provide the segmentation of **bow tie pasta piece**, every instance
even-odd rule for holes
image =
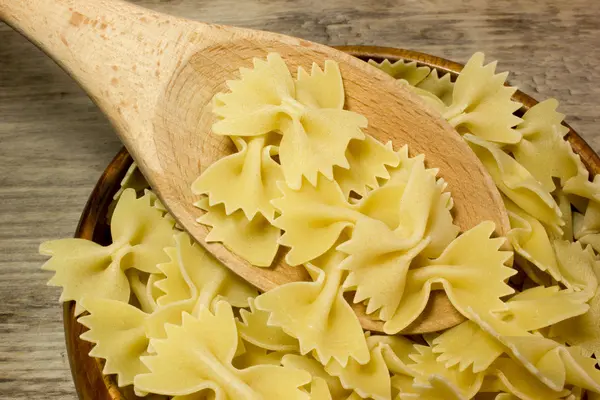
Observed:
[[[254,70],[241,70],[241,80],[227,82],[231,93],[220,93],[215,96],[214,112],[221,119],[213,125],[213,132],[217,134],[236,136],[256,136],[274,131],[282,134],[279,152],[282,170],[288,185],[295,189],[299,189],[302,183],[302,177],[306,177],[311,184],[315,185],[319,171],[329,179],[333,179],[333,166],[350,167],[344,155],[351,139],[363,140],[365,136],[361,129],[367,127],[367,121],[363,116],[343,109],[344,90],[338,64],[331,61],[326,61],[324,72],[314,65],[310,75],[303,70],[299,71],[297,81],[293,80],[285,63],[279,55],[272,53],[267,56],[267,61],[254,60]]]
[[[523,122],[515,129],[522,134],[523,138],[513,149],[512,153],[517,162],[526,168],[543,186],[546,191],[553,192],[556,186],[553,181],[554,177],[559,178],[563,184],[570,178],[576,175],[578,171],[574,158],[573,150],[568,142],[564,140],[564,136],[568,133],[569,129],[561,124],[564,116],[556,111],[558,104],[556,100],[550,99],[535,105],[523,115]]]
[[[528,213],[557,232],[560,232],[560,226],[564,224],[561,218],[561,213],[554,199],[528,171],[509,155],[496,145],[469,134],[464,134],[464,138],[488,171],[500,191],[507,197]]]
[[[457,366],[460,372],[470,367],[474,373],[485,371],[504,351],[503,346],[497,342],[494,338],[479,328],[476,324],[471,321],[466,321],[443,333],[433,340],[432,351],[437,355],[437,361],[443,363],[446,368]]]
[[[226,83],[231,92],[215,94],[213,101],[213,111],[220,120],[211,127],[215,134],[235,136],[255,136],[265,134],[278,129],[280,124],[279,115],[282,111],[285,99],[293,99],[295,91],[293,79],[285,63],[279,55],[271,53],[267,57],[266,61],[254,58],[253,63],[254,69],[240,68],[240,80],[231,80]]]
[[[597,289],[589,304],[590,308],[588,312],[580,316],[563,321],[551,327],[550,332],[550,337],[554,337],[567,343],[572,346],[579,346],[584,354],[587,356],[594,354],[600,355],[600,330],[598,324],[600,317],[600,296]],[[596,277],[600,276],[600,268],[597,261],[592,261],[594,270]],[[588,290],[593,289],[593,284]]]
[[[155,284],[166,293],[157,300],[157,308],[147,319],[147,336],[153,338],[164,338],[166,334],[164,327],[166,323],[180,325],[183,313],[196,315],[202,307],[210,308],[216,300],[223,299],[233,306],[244,307],[248,305],[249,300],[257,295],[257,290],[237,276],[221,264],[200,246],[192,242],[189,236],[185,233],[180,233],[175,236],[176,247],[165,249],[171,260],[167,263],[159,264],[159,268],[164,272],[165,278]]]
[[[85,298],[82,302],[90,314],[79,318],[78,322],[90,329],[81,335],[81,339],[95,344],[89,355],[95,357],[106,359],[102,374],[116,374],[119,388],[132,384],[136,375],[149,371],[140,360],[140,357],[146,355],[149,342],[145,332],[145,321],[148,315],[129,304],[113,300],[98,298]]]
[[[349,360],[347,365],[344,367],[334,360],[329,361],[325,369],[330,375],[339,377],[341,383],[344,388],[352,390],[358,394],[363,398],[370,398],[376,400],[391,400],[391,388],[390,375],[382,351],[385,345],[374,339],[367,337],[366,341],[369,348],[370,355],[369,360],[366,364],[360,364],[354,360]]]
[[[154,273],[158,272],[156,265],[161,262],[166,261],[166,255],[162,249],[173,244],[173,221],[163,217],[162,213],[152,206],[156,195],[149,191],[142,197],[136,200],[135,193],[131,188],[123,192],[119,202],[116,207],[110,224],[113,246],[118,246],[120,251],[125,252],[122,262],[125,268],[135,268],[143,272]]]
[[[590,181],[589,172],[581,160],[580,156],[573,153],[573,161],[577,166],[578,170],[577,174],[565,182],[562,189],[565,193],[580,196],[584,198],[600,202],[600,175],[595,175],[592,182]]]
[[[479,313],[471,310],[471,318],[485,331],[505,346],[509,354],[540,380],[544,384],[554,391],[562,391],[566,385],[572,385],[589,390],[600,393],[600,372],[595,367],[596,363],[595,359],[584,356],[580,348],[576,346],[568,347],[539,335],[529,333],[512,321],[504,321],[485,313]]]
[[[296,100],[307,107],[333,109],[343,109],[345,97],[341,74],[338,64],[330,60],[326,60],[324,66],[324,70],[321,70],[317,64],[313,62],[310,74],[302,67],[298,68],[297,78],[295,81],[295,88]]]
[[[308,372],[312,377],[312,382],[314,383],[318,381],[324,382],[332,399],[346,399],[352,392],[344,388],[339,381],[339,378],[331,375],[326,372],[323,365],[309,355],[302,356],[295,354],[285,354],[282,359],[281,364],[286,367],[302,370]]]
[[[276,211],[269,201],[281,195],[276,182],[283,180],[282,168],[271,157],[276,154],[276,146],[267,145],[267,135],[245,138],[236,137],[232,138],[238,149],[238,153],[227,156],[210,165],[192,185],[192,192],[197,195],[207,194],[210,207],[223,203],[227,215],[241,209],[248,220],[252,220],[257,213],[261,213],[267,220],[272,221]]]
[[[179,233],[175,235],[175,247],[165,249],[170,259],[169,262],[157,265],[166,278],[156,282],[156,286],[166,294],[158,298],[157,302],[159,306],[165,306],[171,303],[183,300],[192,299],[196,301],[197,306],[202,305],[209,308],[215,298],[223,298],[234,307],[247,307],[249,299],[258,296],[257,290],[225,267],[201,246],[193,242],[187,233]]]
[[[475,373],[469,368],[461,371],[456,367],[446,367],[443,362],[437,361],[437,356],[430,346],[414,345],[416,352],[410,356],[414,363],[409,366],[413,372],[414,376],[412,388],[418,393],[423,390],[422,396],[413,398],[434,399],[446,399],[455,397],[444,397],[440,395],[443,393],[450,394],[453,392],[456,398],[470,399],[478,392],[483,382],[484,376],[483,372]],[[432,379],[438,380],[437,384]]]
[[[256,309],[253,299],[249,301],[250,310],[240,309],[240,317],[241,321],[237,320],[237,327],[239,335],[247,342],[265,349],[275,351],[294,351],[298,350],[298,341],[294,338],[286,334],[280,327],[269,325],[268,321],[270,313]]]
[[[167,339],[152,339],[152,346],[156,351],[156,355],[141,358],[151,373],[137,375],[134,382],[138,390],[167,395],[190,395],[210,388],[218,399],[243,399],[274,398],[308,400],[308,395],[298,388],[310,382],[310,375],[304,371],[271,365],[261,365],[240,370],[233,367],[232,360],[236,351],[238,340],[234,316],[231,307],[225,301],[216,304],[214,316],[207,308],[201,308],[197,319],[188,314],[184,314],[182,326],[167,325]]]
[[[399,163],[399,159],[397,153],[393,151],[391,141],[384,145],[374,138],[368,135],[362,140],[354,140],[350,142],[346,151],[346,159],[348,160],[349,168],[334,167],[334,180],[338,183],[347,199],[352,192],[364,197],[368,191],[379,187],[380,180],[387,180],[390,176],[387,167],[396,167]]]
[[[408,90],[416,94],[427,104],[435,111],[439,114],[443,114],[446,108],[446,106],[443,101],[433,94],[425,90],[415,86],[411,86],[405,81],[400,80],[400,83],[406,85]]]
[[[361,129],[367,127],[366,117],[346,110],[330,109],[306,109],[300,117],[282,121],[281,126],[282,137],[279,152],[280,160],[287,185],[291,188],[297,189],[301,188],[303,176],[313,186],[317,184],[318,173],[322,174],[328,179],[333,179],[333,167],[351,168],[344,154],[351,140],[363,140],[365,136]]]
[[[409,266],[421,252],[423,256],[438,255],[456,235],[457,229],[452,223],[452,218],[446,206],[447,200],[442,196],[434,176],[424,166],[422,162],[418,161],[412,164],[412,171],[404,189],[391,187],[392,182],[375,191],[359,204],[359,209],[368,215],[370,210],[375,210],[380,217],[387,208],[376,203],[387,203],[392,211],[396,209],[398,223],[393,232],[381,220],[362,218],[357,222],[350,240],[340,245],[338,250],[349,255],[339,267],[350,271],[343,288],[356,291],[353,302],[358,303],[367,300],[367,314],[380,310],[378,317],[385,322],[392,318],[401,300]],[[429,249],[432,239],[437,241]],[[390,213],[385,213],[388,222]],[[387,198],[383,193],[390,193]]]
[[[367,301],[366,313],[371,314],[379,310],[378,316],[381,320],[386,321],[392,318],[402,298],[408,270],[412,260],[428,245],[428,240],[422,240],[416,243],[398,236],[380,221],[366,218],[362,218],[357,224],[352,239],[338,246],[337,250],[348,255],[340,265],[340,269],[350,271],[343,285],[344,290],[355,290],[353,302],[358,303]]]
[[[382,347],[381,351],[387,367],[391,373],[396,374],[408,375],[412,376],[413,372],[410,368],[410,366],[413,362],[410,356],[412,353],[416,352],[413,342],[406,338],[398,335],[394,336],[384,335],[372,335],[368,337],[371,344],[376,343]]]
[[[441,179],[435,180],[437,169],[425,169],[423,155],[409,158],[407,147],[405,146],[397,153],[400,159],[400,163],[397,167],[390,170],[390,178],[383,186],[372,191],[355,204],[358,210],[365,215],[383,222],[391,229],[396,231],[400,236],[412,236],[416,238],[428,237],[429,243],[422,253],[423,257],[437,257],[443,250],[458,234],[458,227],[453,224],[453,220],[450,210],[454,206],[449,193],[445,193],[446,183]]]
[[[315,378],[311,381],[311,385],[310,396],[311,400],[333,400],[328,388],[326,381],[320,378]]]
[[[369,360],[369,353],[360,323],[354,311],[344,299],[341,284],[345,272],[339,268],[339,263],[346,256],[333,250],[314,262],[317,265],[307,264],[306,269],[317,279],[313,282],[295,282],[280,286],[255,298],[256,308],[271,313],[268,323],[282,328],[285,333],[298,339],[300,346],[300,353],[304,355],[315,350],[318,360],[325,365],[332,357],[345,367],[350,357],[364,364]]]
[[[598,286],[598,280],[596,272],[599,264],[593,251],[590,246],[583,248],[580,242],[571,242],[560,240],[554,240],[553,243],[554,250],[562,276],[564,277],[564,285],[575,290],[588,292],[590,299],[595,293]]]
[[[511,229],[508,233],[507,237],[517,254],[527,260],[541,271],[546,272],[554,279],[558,281],[565,281],[553,251],[552,243],[544,226],[535,218],[534,218],[521,209],[508,199],[504,199],[510,221]]]
[[[282,357],[288,353],[280,351],[269,351],[263,348],[241,340],[238,344],[237,353],[232,361],[233,366],[238,369],[245,369],[253,366],[262,365],[274,365],[279,366],[281,364]]]
[[[40,254],[52,256],[41,268],[45,270],[55,271],[55,275],[49,280],[49,285],[63,287],[60,302],[75,300],[78,304],[77,315],[84,311],[80,304],[82,297],[95,297],[111,299],[128,302],[130,294],[130,287],[125,271],[131,267],[144,272],[153,273],[159,272],[155,264],[168,260],[167,256],[162,249],[173,244],[173,224],[164,218],[160,212],[151,206],[149,193],[138,199],[133,189],[126,189],[122,194],[115,208],[111,222],[112,245],[104,246],[82,239],[64,239],[45,242],[40,245]]]
[[[574,317],[584,314],[588,311],[589,307],[586,303],[593,294],[585,291],[560,290],[559,286],[545,287],[539,286],[524,291],[514,296],[506,302],[507,309],[499,312],[498,315],[503,319],[509,319],[523,329],[527,331],[532,331],[541,329],[568,319]]]
[[[363,216],[347,200],[337,183],[320,177],[316,186],[305,185],[299,190],[295,190],[283,185],[279,186],[284,196],[272,202],[281,214],[272,224],[284,232],[278,243],[291,249],[286,256],[286,262],[291,265],[299,265],[310,261],[326,253],[335,243],[346,228],[353,227],[356,221]]]
[[[396,334],[409,325],[422,313],[427,303],[433,285],[443,288],[454,307],[466,317],[470,316],[469,307],[486,312],[493,310],[501,310],[505,308],[504,302],[499,299],[515,292],[505,281],[517,272],[504,264],[512,257],[510,252],[499,250],[505,240],[500,238],[490,239],[495,224],[486,220],[458,237],[445,249],[441,256],[418,268],[410,269],[408,273],[403,297],[393,318],[384,324],[384,331],[389,334]]]
[[[521,139],[521,134],[512,128],[521,122],[521,118],[512,114],[523,105],[510,99],[517,88],[503,86],[508,73],[495,74],[496,61],[483,66],[484,57],[483,53],[476,53],[470,59],[461,72],[454,86],[452,103],[443,114],[450,124],[457,129],[463,128],[482,139],[502,143],[518,143]]]
[[[599,393],[600,389],[600,372],[595,368],[596,360],[583,355],[578,347],[565,347],[552,340],[537,336],[528,336],[506,337],[500,338],[515,357],[529,370],[553,390],[560,391],[567,385],[573,385]]]
[[[432,94],[436,97],[440,99],[445,106],[450,106],[452,102],[452,98],[454,89],[454,82],[451,81],[451,74],[447,73],[440,77],[438,75],[438,71],[434,69],[425,79],[417,84],[416,87]]]
[[[198,218],[197,222],[211,227],[209,234],[205,237],[206,242],[221,242],[227,248],[257,267],[267,267],[271,265],[279,247],[278,241],[281,233],[279,228],[275,227],[261,214],[256,214],[252,220],[248,220],[243,213],[239,210],[230,215],[226,214],[223,205],[210,206],[206,197],[195,203],[197,207],[205,211],[204,215]]]
[[[392,63],[387,59],[385,59],[379,63],[369,58],[368,63],[373,66],[381,70],[396,79],[403,79],[413,86],[417,85],[423,81],[430,74],[431,70],[428,66],[420,66],[414,61],[410,62],[402,60],[398,60]]]
[[[141,196],[144,194],[145,190],[150,188],[149,184],[139,169],[136,163],[132,162],[121,181],[119,189],[113,196],[113,200],[118,200],[123,192],[124,191],[129,188],[131,188],[135,190],[137,196]]]
[[[309,355],[286,354],[282,359],[281,364],[286,367],[299,369],[307,372],[313,377],[313,382],[316,380],[323,380],[327,385],[330,393],[333,399],[346,399],[351,393],[351,391],[343,387],[338,377],[331,375],[325,371],[325,367],[318,361]]]
[[[587,244],[591,244],[597,252],[600,248],[597,244],[597,240],[595,240],[600,232],[600,203],[593,201],[589,201],[585,210],[585,212],[582,217],[579,213],[576,213],[572,216],[578,216],[577,227],[573,227],[574,231],[573,236],[578,240]],[[565,198],[566,196],[563,191],[561,193]],[[571,206],[569,201],[569,207]],[[573,237],[569,238],[573,240]]]
[[[568,390],[556,391],[552,390],[541,382],[524,367],[510,358],[504,356],[497,359],[486,372],[486,379],[488,382],[488,386],[493,386],[497,389],[507,393],[509,399],[540,400],[557,400],[563,398],[569,394]]]

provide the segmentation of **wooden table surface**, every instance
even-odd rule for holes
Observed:
[[[106,119],[72,80],[40,51],[5,25],[0,23],[0,399],[75,399],[63,337],[62,309],[58,303],[59,290],[45,285],[50,275],[39,268],[44,259],[36,253],[42,240],[71,236],[90,191],[106,165],[121,146]],[[560,100],[568,121],[596,150],[600,150],[600,9],[597,0],[397,0],[134,0],[139,5],[194,19],[279,32],[333,45],[358,44],[404,47],[463,62],[475,51],[484,51],[490,60],[498,58],[500,69],[512,71],[510,81],[537,99],[555,97]]]

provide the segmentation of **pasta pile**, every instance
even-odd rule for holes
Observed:
[[[503,196],[512,226],[507,238],[515,253],[501,249],[505,239],[492,237],[495,225],[487,220],[461,234],[452,221],[452,199],[436,170],[426,168],[424,155],[410,157],[406,146],[395,150],[390,143],[383,144],[361,131],[368,125],[365,117],[344,109],[344,89],[338,65],[328,60],[322,70],[315,64],[310,73],[300,68],[295,78],[277,53],[255,62],[252,69],[240,69],[240,79],[227,82],[228,92],[215,95],[213,134],[230,136],[238,151],[209,166],[191,186],[204,213],[198,221],[211,229],[206,241],[219,242],[257,267],[269,267],[283,246],[288,264],[306,269],[312,280],[286,284],[262,294],[229,271],[180,229],[134,167],[129,169],[115,198],[110,221],[112,244],[104,246],[82,239],[64,239],[42,243],[40,252],[51,257],[42,268],[56,272],[49,284],[63,287],[61,301],[75,301],[78,321],[90,329],[80,337],[95,344],[90,355],[105,360],[103,373],[116,375],[119,387],[132,385],[137,395],[167,396],[177,400],[220,399],[408,400],[485,399],[600,399],[600,375],[594,355],[600,353],[600,297],[598,293],[600,238],[600,181],[590,175],[564,138],[567,131],[552,99],[538,104],[519,118],[515,113],[522,105],[510,99],[516,89],[504,85],[507,74],[495,74],[495,63],[484,65],[482,53],[473,55],[456,81],[413,62],[369,62],[403,82],[456,128],[486,167]],[[452,329],[419,336],[403,336],[401,331],[418,318],[434,290],[444,290],[453,305],[467,320]],[[349,302],[364,303],[368,314],[384,322],[385,334],[364,332]]]

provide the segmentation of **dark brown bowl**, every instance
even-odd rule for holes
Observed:
[[[74,302],[66,302],[64,306],[64,319],[66,343],[72,373],[79,398],[87,400],[105,400],[140,399],[130,390],[118,388],[113,376],[102,375],[103,361],[87,355],[94,345],[78,338],[86,329],[76,321],[74,314]],[[110,163],[99,180],[89,198],[81,217],[75,236],[106,244],[111,239],[106,219],[107,211],[114,194],[119,189],[120,182],[133,160],[123,148]],[[400,59],[412,61],[434,68],[443,73],[450,72],[454,80],[464,65],[437,57],[413,51],[400,49],[371,46],[343,46],[339,49],[364,60],[372,59],[380,61],[386,58],[392,61]],[[600,173],[600,158],[594,151],[572,128],[566,124],[570,129],[567,138],[576,153],[579,154],[590,173],[594,175]],[[524,93],[517,91],[513,98],[524,105],[519,112],[523,113],[538,102]]]

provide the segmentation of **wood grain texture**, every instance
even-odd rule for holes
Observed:
[[[10,399],[76,399],[65,353],[61,308],[57,305],[58,291],[44,286],[49,275],[38,270],[43,258],[37,255],[37,247],[42,240],[72,235],[82,208],[96,180],[120,146],[107,121],[70,78],[33,46],[7,27],[0,24],[0,255],[0,397]],[[280,32],[327,44],[368,44],[409,48],[463,62],[475,51],[482,50],[492,59],[500,59],[500,68],[514,71],[509,80],[537,99],[556,97],[562,102],[561,111],[568,115],[567,120],[596,150],[600,149],[598,126],[600,122],[600,46],[600,13],[595,0],[545,1],[476,0],[382,1],[339,0],[330,2],[278,0],[265,1],[205,0],[137,0],[138,4],[193,19]]]

